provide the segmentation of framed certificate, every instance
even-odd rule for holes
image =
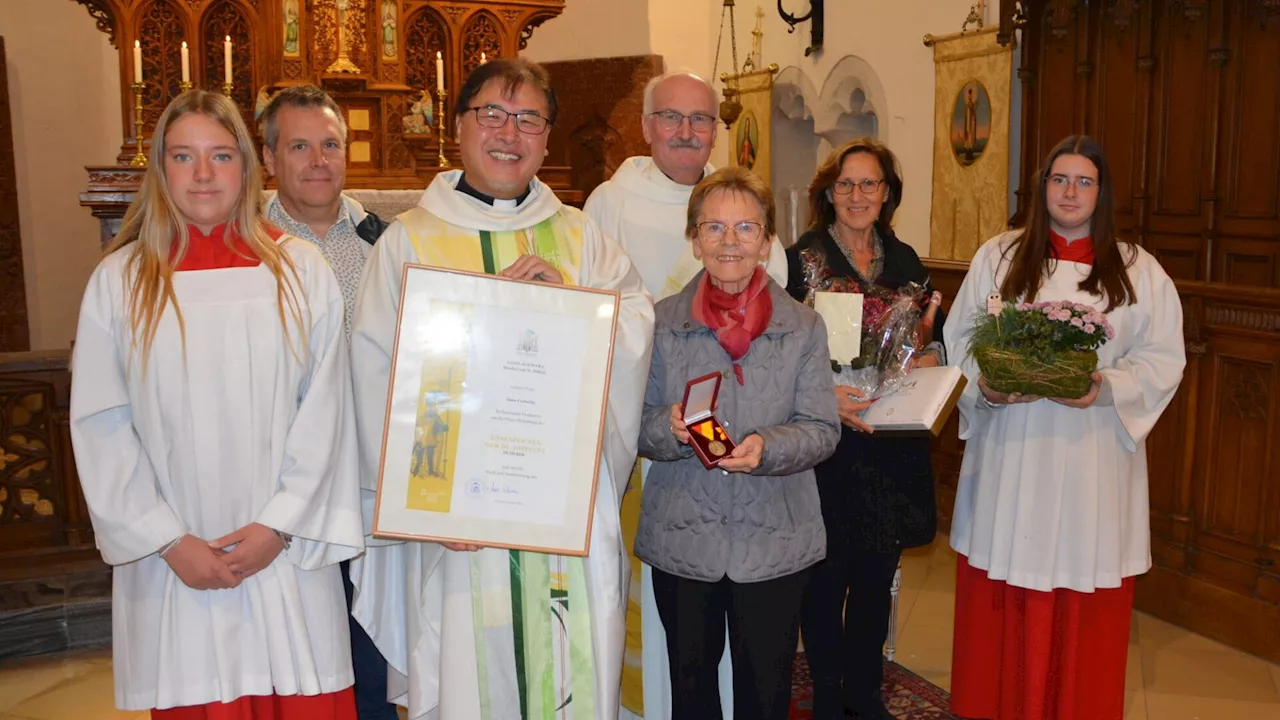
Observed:
[[[602,446],[613,348],[620,298],[616,292],[506,279],[495,276],[407,264],[404,271],[379,474],[373,533],[377,537],[452,542],[580,556],[587,555]]]

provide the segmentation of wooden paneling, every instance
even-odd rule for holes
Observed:
[[[1100,3],[1064,0],[1029,3],[1021,49],[1024,84],[1023,157],[1015,223],[1021,223],[1039,164],[1055,144],[1069,134],[1087,133],[1101,140],[1112,166],[1118,225],[1122,232],[1151,251],[1176,279],[1220,281],[1239,286],[1280,287],[1280,122],[1280,3],[1257,0],[1112,0]]]
[[[0,36],[0,352],[20,351],[29,349],[29,336],[18,206],[16,170],[8,92],[4,39]]]

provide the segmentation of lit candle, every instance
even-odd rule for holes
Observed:
[[[438,92],[444,92],[444,69],[441,51],[438,51],[436,58],[437,88]]]
[[[181,48],[181,60],[182,82],[186,83],[190,83],[190,71],[189,50],[187,42],[183,41]]]
[[[143,82],[142,58],[142,52],[140,46],[140,41],[135,41],[135,46],[133,50],[134,78],[134,82],[139,84]]]
[[[228,34],[224,41],[224,84],[232,84],[232,43]]]
[[[484,65],[487,61],[487,58],[486,53],[482,51],[481,55],[480,64]]]

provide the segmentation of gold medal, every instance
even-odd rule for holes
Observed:
[[[718,457],[724,455],[726,448],[722,442],[718,441],[711,441],[708,445],[709,452]]]

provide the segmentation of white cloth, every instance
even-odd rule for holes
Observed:
[[[987,294],[998,290],[1009,264],[1001,255],[1020,230],[990,240],[976,253],[949,316],[944,335],[953,363],[961,366],[969,381],[960,401],[960,436],[966,443],[952,524],[951,546],[994,580],[1037,591],[1064,588],[1082,592],[1119,587],[1123,578],[1142,574],[1150,568],[1149,511],[1145,438],[1173,397],[1185,367],[1181,305],[1174,284],[1152,255],[1135,245],[1123,245],[1134,257],[1128,273],[1137,298],[1106,315],[1116,334],[1098,350],[1100,371],[1106,380],[1101,402],[1081,411],[1046,400],[987,409],[977,402],[979,370],[967,351],[974,313],[986,311]],[[1104,300],[1077,289],[1090,270],[1089,265],[1061,261],[1041,289],[1036,301],[1067,300],[1106,309]]]
[[[455,191],[460,171],[437,174],[419,204],[438,218],[461,228],[498,231],[526,229],[558,213],[582,225],[581,265],[562,269],[574,285],[619,290],[622,299],[616,336],[602,460],[586,568],[594,659],[597,718],[616,718],[623,651],[627,575],[619,516],[620,500],[634,463],[653,332],[653,304],[626,254],[579,211],[563,205],[546,185],[535,178],[528,198],[518,206],[501,200],[494,207]],[[436,543],[372,541],[366,556],[352,565],[352,577],[357,586],[353,611],[391,666],[390,699],[408,707],[410,717],[437,720],[474,720],[481,717],[470,553],[448,551]],[[420,260],[403,222],[396,220],[381,237],[366,268],[359,295],[352,338],[352,348],[366,507],[371,509],[376,486],[403,264]],[[508,563],[506,550],[480,550],[480,564]],[[520,717],[515,707],[490,705],[490,718]]]
[[[127,711],[226,702],[245,695],[310,695],[339,691],[353,684],[345,600],[337,562],[356,556],[363,544],[342,292],[320,251],[304,241],[285,235],[280,242],[298,268],[306,343],[291,321],[289,331],[298,353],[292,353],[280,324],[275,277],[264,266],[178,272],[172,279],[185,326],[185,353],[172,303],[162,316],[145,373],[131,349],[126,282],[129,247],[108,256],[93,273],[83,298],[73,360],[70,424],[77,466],[101,553],[113,571],[113,661],[117,707]],[[185,586],[156,551],[185,532],[210,541],[255,522],[295,536],[289,550],[233,590],[200,591]]]
[[[623,162],[611,178],[597,187],[585,203],[584,210],[608,237],[619,243],[631,258],[655,302],[678,292],[704,268],[701,262],[693,256],[691,243],[685,235],[688,204],[694,187],[676,183],[661,171],[649,156],[636,156]],[[773,236],[766,269],[776,282],[785,287],[788,279],[787,258],[781,242]],[[715,169],[708,164],[704,172],[708,174]]]

